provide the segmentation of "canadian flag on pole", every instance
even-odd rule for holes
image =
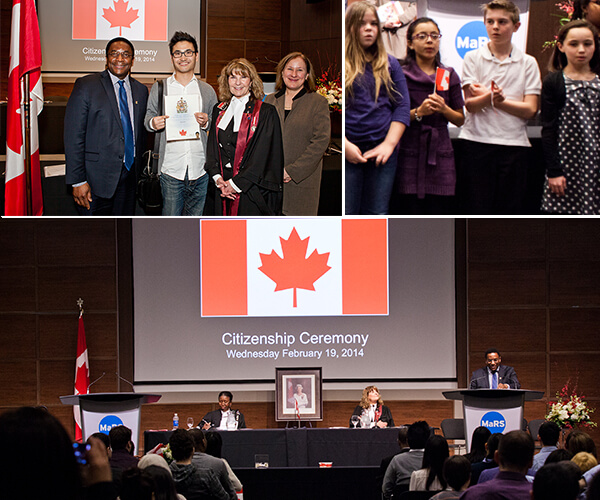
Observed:
[[[38,20],[34,0],[13,0],[9,70],[8,89],[6,170],[5,185],[5,214],[15,216],[27,215],[27,192],[25,166],[26,156],[25,147],[25,126],[24,109],[25,95],[30,94],[30,136],[32,215],[42,215],[43,205],[40,170],[37,116],[43,109],[43,95],[41,75],[41,49]],[[29,72],[29,92],[26,92],[24,77]]]
[[[88,394],[90,381],[89,376],[89,371],[88,352],[86,342],[83,315],[83,310],[79,314],[78,331],[77,354],[75,373],[74,395]],[[77,404],[74,408],[75,430],[75,441],[82,441],[82,434],[80,408]]]
[[[450,72],[448,69],[441,68],[437,68],[436,73],[436,91],[445,91],[449,90],[449,86]]]
[[[201,250],[201,316],[330,316],[353,315],[388,315],[388,264],[387,219],[298,219],[286,218],[275,220],[258,219],[240,220],[200,220]],[[235,276],[235,286],[222,272],[222,263],[226,263],[228,277]]]
[[[167,41],[168,17],[168,0],[73,0],[72,23],[72,39],[109,40],[118,36],[123,36],[132,41]]]

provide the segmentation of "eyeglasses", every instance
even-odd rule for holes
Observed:
[[[190,49],[183,51],[184,52],[178,50],[173,52],[172,55],[175,58],[181,58],[182,56],[189,57],[193,56],[196,52],[196,51]]]
[[[113,59],[117,59],[121,57],[125,59],[129,59],[133,56],[131,53],[124,51],[112,51],[108,53],[108,56]]]
[[[420,33],[418,34],[413,36],[412,39],[414,40],[425,41],[429,38],[431,38],[434,42],[440,39],[441,39],[442,35],[438,33],[430,33],[428,34],[424,33]]]

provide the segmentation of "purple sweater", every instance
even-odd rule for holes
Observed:
[[[455,190],[456,176],[453,150],[448,131],[448,121],[443,115],[436,113],[422,118],[422,122],[413,121],[402,137],[400,144],[400,153],[396,178],[396,189],[402,194],[417,194],[420,199],[428,195],[453,195]],[[436,74],[428,75],[421,70],[414,60],[403,66],[410,97],[411,109],[418,107],[434,90]],[[437,92],[451,109],[461,109],[464,105],[459,77],[452,68],[445,68],[450,70],[450,90]]]
[[[372,142],[379,143],[385,139],[392,121],[397,121],[410,126],[410,102],[404,74],[400,65],[396,59],[388,55],[388,62],[391,76],[395,89],[401,94],[390,100],[385,88],[381,88],[376,102],[374,98],[375,90],[375,81],[370,63],[366,65],[364,73],[356,78],[352,86],[354,95],[347,98],[345,110],[345,135],[352,143],[368,143]]]

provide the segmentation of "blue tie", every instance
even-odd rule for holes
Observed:
[[[492,378],[492,389],[497,389],[498,387],[498,373],[496,372],[494,372]]]
[[[127,96],[124,86],[124,80],[118,82],[120,87],[119,92],[119,101],[120,115],[125,138],[125,158],[124,162],[127,170],[130,170],[134,159],[134,143],[133,130],[130,117]]]

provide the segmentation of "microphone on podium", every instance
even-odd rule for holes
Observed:
[[[115,372],[115,375],[121,380],[125,382],[131,386],[132,390],[132,392],[135,392],[135,389],[132,383],[128,380],[119,375],[119,373],[117,372]]]

